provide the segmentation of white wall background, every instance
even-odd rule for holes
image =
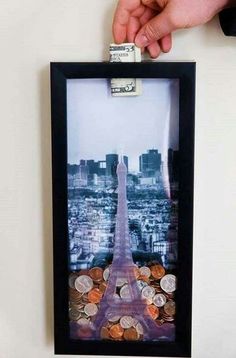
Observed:
[[[99,61],[108,59],[107,51],[111,38],[111,23],[116,0],[110,0],[1,0],[0,9],[0,59],[1,67],[0,90],[0,156],[1,164],[0,187],[0,232],[1,238],[0,263],[1,267],[0,322],[0,358],[53,358],[52,267],[51,181],[50,136],[49,61]],[[160,60],[197,60],[197,68],[195,184],[194,274],[193,309],[193,358],[236,358],[236,239],[235,235],[236,209],[236,38],[227,38],[222,34],[217,18],[207,25],[190,30],[179,31],[174,37],[174,46],[171,53],[161,56]]]

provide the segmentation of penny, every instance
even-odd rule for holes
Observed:
[[[69,286],[70,288],[74,288],[75,286],[74,285],[75,281],[78,276],[77,274],[73,273],[69,275],[69,281],[68,279]]]
[[[93,287],[93,281],[90,276],[85,275],[81,275],[80,277],[79,275],[75,281],[75,287],[78,292],[82,293],[86,293],[90,291]]]
[[[151,274],[151,270],[146,266],[144,266],[139,269],[140,273],[142,276],[147,276],[145,277],[149,278]]]
[[[167,315],[170,316],[174,316],[175,314],[175,302],[173,300],[169,300],[164,306],[164,310]]]
[[[142,290],[142,297],[148,299],[152,299],[154,297],[155,293],[155,289],[151,286],[145,286]]]
[[[134,273],[136,280],[140,275],[140,271],[137,265],[135,265],[134,268]]]
[[[139,336],[139,335],[136,329],[132,327],[133,328],[126,329],[124,332],[124,338],[125,340],[134,341],[138,340]]]
[[[93,303],[89,303],[85,305],[84,310],[85,314],[88,316],[93,316],[97,314],[98,310],[97,305]]]
[[[81,269],[78,274],[81,275],[87,275],[88,277],[89,274],[89,270],[87,269]]]
[[[171,293],[175,291],[176,289],[176,276],[172,274],[168,274],[163,277],[162,278],[160,282],[160,287],[161,285],[162,290],[168,293]]]
[[[112,338],[121,338],[123,336],[124,332],[124,330],[119,323],[114,325],[110,328],[110,332],[109,332]]]
[[[160,293],[156,294],[153,298],[153,302],[155,306],[160,307],[164,306],[167,300],[166,299],[165,295]]]
[[[93,267],[93,268],[89,270],[89,274],[92,279],[97,282],[101,281],[103,277],[103,270],[99,267]]]
[[[100,333],[100,338],[103,339],[108,339],[110,338],[110,334],[108,328],[106,327],[102,327]]]
[[[123,299],[131,299],[130,291],[129,286],[130,285],[126,284],[123,286],[122,287],[120,291],[120,297]]]
[[[158,307],[157,307],[154,305],[148,305],[147,307],[147,311],[151,317],[155,320],[159,315],[159,311]]]
[[[163,266],[159,265],[153,265],[152,267],[151,265],[150,271],[151,269],[151,273],[154,278],[158,279],[162,278],[165,274],[165,270]]]
[[[99,285],[99,290],[103,293],[104,293],[107,287],[107,283],[103,281],[103,283],[102,281]]]
[[[132,327],[134,322],[133,318],[130,316],[122,316],[120,320],[120,324],[122,328],[127,329]]]
[[[109,277],[110,271],[109,267],[107,267],[103,272],[103,278],[106,282],[107,281]]]
[[[103,294],[102,293],[98,288],[93,288],[90,292],[89,290],[88,296],[88,300],[92,303],[99,303],[101,299]]]
[[[70,309],[69,314],[70,321],[71,320],[77,321],[80,317],[80,312],[79,312],[75,309],[71,308],[73,309]]]

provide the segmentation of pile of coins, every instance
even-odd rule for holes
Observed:
[[[94,267],[89,270],[81,270],[70,274],[69,279],[69,318],[73,323],[77,323],[80,327],[84,327],[78,335],[79,338],[86,338],[88,333],[87,327],[92,324],[99,309],[99,304],[105,292],[108,283],[110,272],[110,267],[108,266],[104,269],[98,267]],[[135,276],[137,280],[137,284],[140,290],[142,298],[146,301],[147,306],[145,314],[149,314],[159,326],[167,322],[174,322],[175,310],[174,292],[176,289],[176,279],[175,275],[166,272],[164,267],[158,264],[151,264],[147,266],[135,267]],[[140,322],[135,318],[123,315],[125,316],[115,316],[110,318],[100,332],[101,339],[120,340],[143,340],[143,328]],[[120,300],[125,300],[130,298],[130,293],[129,286],[126,279],[117,279],[115,296]]]

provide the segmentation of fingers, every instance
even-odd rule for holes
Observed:
[[[132,17],[131,15],[127,28],[127,38],[128,42],[129,42],[133,43],[136,36],[141,27],[141,25],[139,19],[136,17]]]
[[[147,45],[147,49],[149,53],[151,58],[156,58],[160,55],[161,49],[159,44],[157,43],[159,42],[154,42],[148,46]]]
[[[130,16],[132,12],[136,11],[141,4],[141,0],[134,0],[130,1],[124,0],[120,0],[117,7],[114,17],[113,24],[113,36],[116,43],[121,43],[125,41],[127,34],[127,26],[129,22]]]
[[[159,43],[162,51],[165,53],[169,52],[172,46],[172,38],[171,34],[169,34],[165,36],[159,40]]]
[[[135,39],[135,44],[139,47],[145,47],[149,46],[153,42],[157,41],[166,36],[176,29],[176,28],[169,15],[168,7],[166,7],[163,11],[146,23],[140,30],[137,35]],[[169,45],[168,41],[170,40],[167,41],[168,45]]]

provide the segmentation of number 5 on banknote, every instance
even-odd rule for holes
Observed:
[[[55,334],[55,354],[94,354],[111,355],[187,357],[191,355],[192,244],[193,216],[194,118],[195,88],[195,63],[155,63],[51,63],[51,72],[53,191],[54,280]],[[111,79],[134,79],[142,82],[142,93],[138,96],[111,96]]]

